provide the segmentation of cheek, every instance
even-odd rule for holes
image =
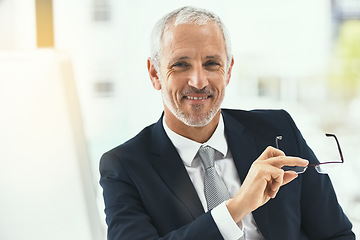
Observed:
[[[178,98],[179,87],[177,85],[177,80],[171,77],[166,79],[165,78],[163,85],[165,85],[165,89],[163,86],[163,90],[165,91],[169,98],[176,99]]]
[[[187,80],[188,78],[186,74],[182,73],[180,73],[172,72],[171,74],[167,75],[167,79],[166,79],[168,87],[172,89],[173,91],[180,90],[187,84]]]
[[[209,75],[209,80],[213,83],[213,87],[220,89],[224,88],[226,87],[228,83],[228,79],[226,74],[222,72],[215,72],[217,73],[213,73],[210,77]]]
[[[218,80],[221,79],[225,79],[226,81],[226,75],[227,77],[226,70],[222,67],[220,68],[216,71],[207,71],[207,77],[210,78]]]

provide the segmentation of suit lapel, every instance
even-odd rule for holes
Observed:
[[[153,166],[166,184],[173,193],[183,204],[193,219],[197,218],[204,213],[204,211],[195,189],[189,177],[182,161],[177,151],[167,136],[163,127],[161,118],[153,127],[152,143],[153,155],[151,159]],[[255,135],[242,125],[240,122],[225,111],[222,111],[225,125],[225,133],[229,147],[233,157],[241,182],[243,182],[252,163],[260,155],[262,150],[256,148],[256,140]],[[269,220],[267,204],[259,208],[252,213],[257,225],[265,239],[271,239],[271,230],[269,227]]]
[[[256,148],[255,139],[253,134],[240,123],[241,119],[237,120],[225,111],[222,111],[223,116],[225,125],[225,134],[227,139],[228,145],[234,160],[235,165],[237,169],[241,182],[243,182],[254,160],[256,160],[261,153]],[[266,204],[252,212],[256,223],[265,239],[271,239],[271,235],[269,225],[269,219],[267,206]]]
[[[198,217],[204,213],[202,205],[194,187],[190,179],[183,163],[176,149],[173,145],[168,137],[165,132],[162,125],[162,117],[154,126],[153,130],[152,141],[153,157],[151,161],[154,167],[163,180],[176,197],[182,202],[184,206],[189,212],[194,219]]]
[[[257,157],[257,153],[256,151],[253,137],[248,135],[244,126],[230,115],[223,111],[223,115],[225,127],[225,133],[227,140],[229,148],[234,159],[235,165],[236,165],[241,182],[243,182],[252,163]]]

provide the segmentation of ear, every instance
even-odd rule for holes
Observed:
[[[227,74],[226,85],[227,86],[229,84],[231,76],[232,70],[232,68],[234,64],[234,59],[232,56],[232,58],[229,69]]]
[[[151,60],[151,58],[148,58],[147,63],[147,65],[149,76],[153,86],[156,90],[160,90],[161,89],[161,85],[160,80],[157,73],[156,69]]]

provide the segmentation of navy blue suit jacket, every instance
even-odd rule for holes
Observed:
[[[214,240],[223,239],[210,213],[205,213],[195,190],[179,155],[163,129],[161,118],[158,122],[145,128],[134,138],[104,154],[100,162],[101,183],[105,204],[106,219],[108,226],[108,239],[115,240],[159,239]],[[306,172],[288,184],[282,187],[275,198],[253,212],[256,223],[265,239],[284,240],[307,239],[356,239],[351,230],[352,226],[339,205],[332,185],[328,176],[317,173],[313,168],[309,168]],[[288,113],[280,110],[264,110],[250,111],[230,110],[222,109],[225,126],[225,133],[241,182],[244,180],[251,165],[265,149],[268,145],[274,145],[276,136],[282,135],[283,139],[280,143],[280,147],[288,156],[299,156],[313,163],[317,162],[316,157],[308,146]]]

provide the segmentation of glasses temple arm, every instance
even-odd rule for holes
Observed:
[[[328,137],[334,137],[335,141],[336,141],[337,145],[341,160],[342,164],[344,161],[344,160],[341,148],[338,140],[336,136],[333,134],[326,133],[325,135]]]

